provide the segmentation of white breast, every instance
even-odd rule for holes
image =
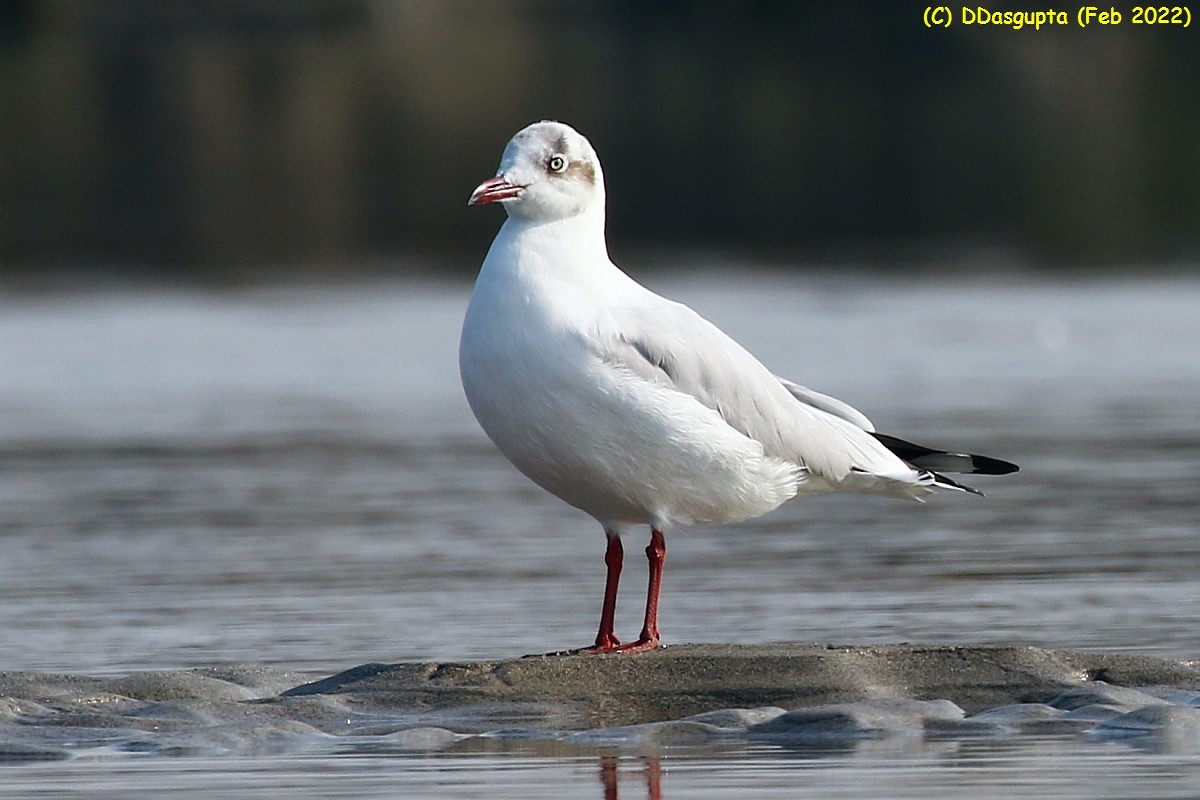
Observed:
[[[606,523],[732,522],[765,513],[795,495],[802,471],[794,464],[765,455],[762,445],[730,427],[717,412],[684,393],[642,377],[605,360],[597,348],[611,315],[605,310],[643,291],[630,281],[636,292],[610,279],[600,287],[574,276],[558,276],[543,264],[529,263],[540,251],[528,241],[521,242],[520,259],[513,260],[510,238],[501,234],[487,258],[466,314],[460,347],[460,370],[468,402],[484,430],[512,463],[542,487]]]

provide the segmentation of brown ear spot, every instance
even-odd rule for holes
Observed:
[[[594,185],[595,181],[595,170],[593,165],[590,160],[584,159],[572,161],[564,174],[570,176],[575,179],[583,181],[590,185]]]

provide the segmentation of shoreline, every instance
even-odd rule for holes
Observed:
[[[232,755],[494,749],[560,747],[650,749],[673,744],[703,748],[764,740],[796,747],[847,748],[865,740],[899,736],[910,742],[1023,734],[1138,739],[1172,751],[1193,752],[1200,746],[1200,661],[1127,654],[1003,646],[894,645],[863,647],[819,644],[728,645],[690,643],[632,655],[546,655],[491,661],[364,664],[315,681],[302,674],[249,665],[135,672],[109,678],[55,673],[0,672],[0,765],[65,759],[84,754]]]
[[[634,724],[667,720],[732,707],[775,706],[793,708],[881,699],[950,700],[970,714],[1005,704],[1044,703],[1068,690],[1092,683],[1132,688],[1152,686],[1200,690],[1200,661],[1183,661],[1154,656],[1011,646],[898,645],[868,646],[784,643],[765,645],[682,644],[634,655],[546,654],[508,660],[434,663],[366,664],[281,692],[280,699],[339,694],[376,707],[435,709],[502,704],[572,708],[582,726]]]

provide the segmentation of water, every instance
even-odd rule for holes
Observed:
[[[467,285],[399,284],[300,290],[166,291],[0,296],[0,669],[98,675],[246,662],[316,677],[369,661],[504,658],[586,644],[594,634],[603,576],[603,538],[596,523],[538,490],[508,466],[475,427],[457,384],[455,348]],[[650,285],[692,305],[742,341],[776,372],[856,404],[884,431],[927,443],[966,447],[1021,463],[1018,475],[974,481],[988,498],[941,494],[923,505],[850,497],[809,498],[742,526],[697,528],[671,536],[661,621],[666,641],[1010,643],[1195,657],[1200,651],[1200,501],[1200,313],[1200,282],[1184,280],[876,282],[863,277],[661,276]],[[528,745],[418,753],[350,747],[345,751],[170,759],[113,754],[5,769],[4,791],[101,796],[233,788],[264,798],[296,793],[469,797],[662,796],[947,795],[1185,796],[1200,780],[1200,751],[1163,753],[1119,743],[1013,741],[872,743],[835,753],[792,753],[747,745],[635,752]],[[618,632],[632,636],[640,623],[642,586],[632,558],[618,619]]]

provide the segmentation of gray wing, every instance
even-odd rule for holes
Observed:
[[[598,334],[598,354],[605,362],[639,378],[668,386],[692,397],[702,405],[717,412],[728,425],[762,444],[768,454],[795,462],[815,474],[839,483],[852,471],[908,481],[914,478],[914,471],[871,435],[872,425],[864,415],[841,401],[776,377],[751,354],[687,306],[658,298],[652,309],[611,310],[611,328]]]
[[[866,416],[845,402],[840,400],[776,376],[777,380],[797,399],[804,403],[822,411],[841,418],[868,432],[874,432],[874,425]]]

